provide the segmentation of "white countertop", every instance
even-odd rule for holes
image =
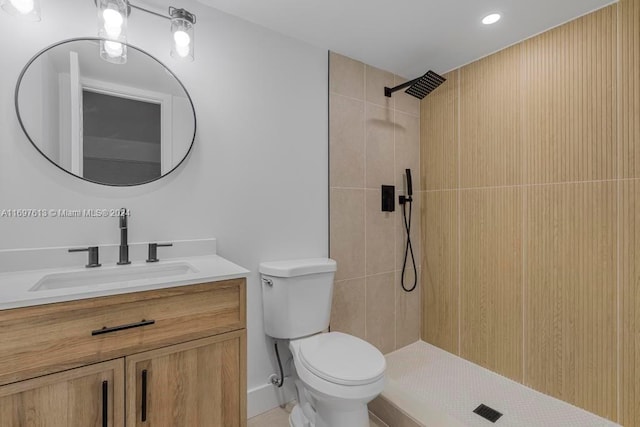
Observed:
[[[157,263],[149,264],[143,261],[133,262],[129,265],[104,265],[95,269],[103,271],[117,269],[121,272],[134,268],[144,266],[148,268],[165,267],[170,264],[185,263],[193,267],[193,271],[183,274],[165,277],[153,277],[132,280],[98,284],[91,284],[55,289],[46,289],[32,290],[36,284],[47,275],[81,273],[91,270],[83,267],[71,268],[53,268],[0,273],[0,310],[105,296],[196,284],[201,283],[247,277],[249,271],[217,255],[208,255],[166,259]]]

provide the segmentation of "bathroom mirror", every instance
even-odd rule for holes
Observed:
[[[100,39],[87,38],[63,41],[45,49],[32,58],[23,69],[16,87],[15,101],[19,122],[28,138],[38,151],[59,168],[82,179],[100,184],[118,186],[133,186],[154,181],[171,172],[186,158],[193,144],[196,127],[195,113],[192,102],[185,88],[172,72],[154,57],[131,45],[119,46],[128,50],[125,64],[113,64],[100,58]]]

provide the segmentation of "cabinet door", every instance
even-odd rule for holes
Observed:
[[[246,331],[242,330],[134,355],[126,358],[127,381],[127,426],[154,427],[238,427],[246,425]]]
[[[83,367],[20,382],[0,387],[0,427],[122,427],[124,423],[124,358]]]

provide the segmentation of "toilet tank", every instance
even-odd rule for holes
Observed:
[[[260,264],[261,282],[263,301],[264,323],[265,333],[271,337],[283,339],[293,339],[314,334],[325,330],[329,325],[334,277],[336,269],[336,262],[328,258],[314,258],[284,261],[266,262]]]

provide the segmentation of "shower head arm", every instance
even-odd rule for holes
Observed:
[[[393,93],[397,91],[405,88],[412,85],[413,84],[422,78],[422,76],[412,80],[399,85],[392,88],[385,87],[384,90],[386,98],[387,97],[391,97]]]

